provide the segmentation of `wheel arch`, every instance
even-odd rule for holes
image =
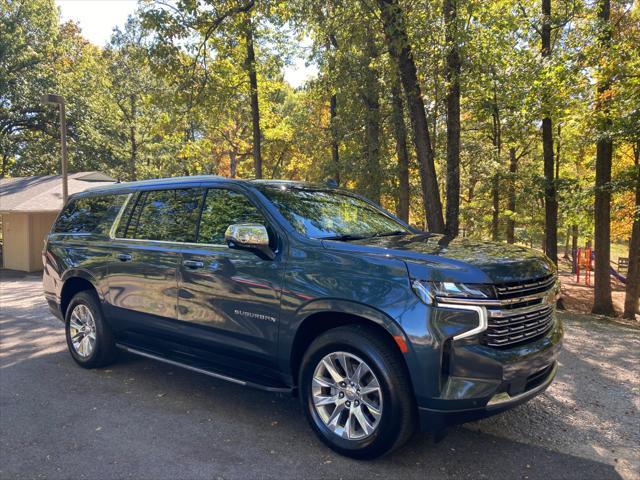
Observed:
[[[369,327],[378,332],[390,346],[400,352],[404,364],[408,371],[413,355],[405,333],[397,323],[383,312],[368,306],[349,301],[335,300],[322,300],[308,305],[298,313],[294,327],[295,332],[288,357],[289,365],[294,385],[297,385],[300,365],[304,354],[313,340],[323,333],[331,329],[346,325],[361,325]]]
[[[97,295],[101,303],[104,298],[100,290],[94,277],[89,273],[83,270],[70,270],[65,275],[63,279],[63,285],[60,294],[60,309],[63,320],[66,316],[66,312],[69,304],[74,296],[81,291],[93,290]]]

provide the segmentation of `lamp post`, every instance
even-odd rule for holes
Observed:
[[[63,201],[66,204],[68,196],[68,185],[67,162],[66,126],[65,103],[64,97],[60,95],[50,94],[46,94],[41,97],[41,102],[44,104],[59,106],[60,125],[61,147],[61,173],[62,179]]]

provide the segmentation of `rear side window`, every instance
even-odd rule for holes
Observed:
[[[149,191],[142,192],[131,211],[131,215],[123,218],[118,230],[118,237],[125,238],[182,242],[194,242],[196,237],[196,226],[204,192],[203,188],[194,188],[190,189],[180,189]]]
[[[198,243],[215,244],[225,244],[224,234],[229,225],[241,223],[255,223],[267,225],[263,216],[260,212],[248,199],[245,195],[225,189],[209,189],[206,196],[205,205],[202,214],[199,230]]]
[[[103,235],[107,235],[113,223],[128,195],[126,194],[118,195],[107,195],[84,197],[71,200],[64,208],[60,214],[53,229],[53,233],[86,233]]]

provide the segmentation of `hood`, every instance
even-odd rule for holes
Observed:
[[[508,283],[546,276],[555,272],[555,265],[544,255],[526,247],[494,242],[487,242],[463,238],[452,239],[441,235],[423,233],[419,234],[369,238],[347,242],[324,241],[325,247],[331,248],[364,250],[368,253],[402,258],[407,264],[411,277],[423,280],[448,281],[455,281],[473,283]]]

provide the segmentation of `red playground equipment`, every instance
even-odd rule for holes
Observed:
[[[573,262],[574,272],[576,275],[576,282],[580,283],[581,274],[584,274],[584,281],[585,285],[590,286],[591,280],[591,273],[594,269],[595,251],[589,246],[583,248],[579,248],[573,252]],[[626,277],[621,274],[621,273],[610,265],[610,274],[615,278],[622,283],[626,283]]]
[[[592,266],[592,259],[593,253],[590,247],[584,248],[579,248],[575,254],[574,259],[575,270],[576,276],[576,282],[580,284],[581,268],[584,273],[585,284],[588,286],[590,285]]]

